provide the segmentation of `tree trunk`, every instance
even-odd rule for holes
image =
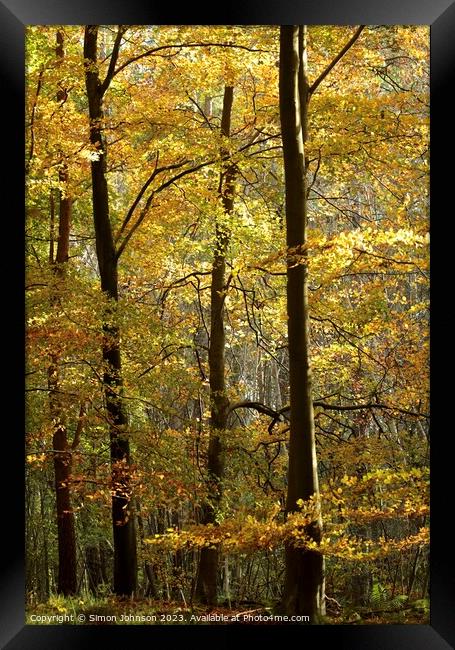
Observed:
[[[118,280],[117,259],[109,213],[109,202],[106,175],[106,144],[103,134],[103,93],[97,67],[97,46],[98,26],[86,26],[84,44],[84,58],[86,62],[85,76],[90,118],[90,142],[98,150],[98,159],[91,161],[92,194],[97,256],[101,281],[101,289],[110,300],[110,305],[105,314],[103,328],[103,341],[102,352],[105,369],[103,380],[107,414],[109,422],[112,483],[112,508],[114,555],[114,592],[119,595],[129,595],[136,591],[137,566],[135,525],[131,510],[129,477],[130,454],[129,441],[127,433],[127,417],[121,397],[122,383],[120,341],[120,334],[116,319],[116,311],[118,299]]]
[[[216,223],[216,245],[212,270],[211,293],[211,318],[209,356],[210,391],[211,405],[210,432],[207,469],[210,501],[205,504],[202,513],[201,524],[215,524],[217,511],[221,501],[224,466],[223,452],[220,433],[226,429],[229,403],[226,394],[225,371],[225,348],[224,307],[226,287],[225,271],[226,267],[226,254],[230,239],[229,229],[226,224]],[[217,601],[217,577],[219,558],[219,548],[202,547],[200,555],[196,598],[210,605],[215,605]],[[235,169],[233,165],[227,164],[220,178],[219,191],[225,214],[229,215],[233,209]],[[221,126],[221,135],[227,139],[230,135],[230,130],[233,99],[233,87],[226,86],[224,92]],[[222,148],[222,155],[228,153]]]
[[[312,398],[312,381],[309,357],[309,324],[306,238],[307,210],[304,145],[306,125],[306,109],[308,88],[305,46],[305,29],[297,26],[282,26],[280,33],[280,68],[279,75],[280,113],[283,147],[286,197],[287,273],[287,298],[290,396],[290,431],[288,485],[286,513],[298,511],[298,499],[308,500],[312,495],[319,495]],[[282,607],[288,615],[307,615],[314,624],[323,612],[323,558],[320,552],[297,548],[288,542],[285,551],[286,572]],[[314,541],[321,541],[321,521],[317,519],[306,527],[306,532]]]
[[[51,361],[48,371],[49,405],[54,426],[53,441],[53,455],[56,501],[58,557],[58,578],[57,591],[67,596],[77,592],[77,572],[75,527],[74,514],[72,510],[70,488],[71,481],[72,457],[68,443],[67,430],[64,421],[64,409],[61,403],[59,387],[59,352],[54,350],[51,354]],[[57,286],[51,298],[52,306],[58,311],[59,299],[59,284],[64,279],[69,252],[69,241],[72,206],[72,199],[60,187],[59,196],[59,214],[57,251],[55,261],[53,257],[53,237],[50,243],[50,260],[56,279]],[[58,31],[56,48],[57,64],[64,58],[63,33]],[[63,162],[58,173],[61,186],[66,187],[68,182],[68,172],[66,166]],[[63,101],[65,94],[64,88],[57,91],[57,101]],[[53,213],[50,220],[53,221]]]
[[[150,597],[154,599],[158,599],[158,593],[154,571],[152,565],[148,559],[144,559],[144,574],[146,577],[146,586],[144,590],[146,597]],[[145,551],[145,536],[144,527],[140,505],[140,501],[137,497],[136,502],[136,507],[137,521],[140,541],[142,550]]]
[[[43,602],[48,600],[50,593],[49,566],[48,533],[46,523],[46,508],[44,498],[44,490],[42,486],[39,491],[40,497],[40,513],[43,524],[42,530],[43,538],[42,550],[43,566],[43,578],[44,576],[43,585],[43,596],[44,594]]]
[[[103,580],[101,569],[101,562],[99,546],[92,544],[85,547],[85,558],[88,582],[88,587],[91,593],[96,596],[98,593],[100,584],[102,584]]]

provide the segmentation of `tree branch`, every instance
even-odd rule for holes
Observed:
[[[107,73],[105,78],[99,87],[99,91],[102,97],[107,90],[112,80],[115,73],[115,66],[117,62],[121,41],[122,38],[127,29],[127,28],[119,24],[114,44]]]
[[[186,160],[182,162],[158,168],[159,152],[157,152],[155,167],[137,195],[130,208],[115,238],[116,242],[119,240],[120,236],[130,221],[137,206],[148,188],[157,175],[165,171],[168,171],[173,169],[177,169],[187,163],[188,161]]]
[[[350,411],[366,409],[381,409],[395,411],[416,417],[429,418],[429,414],[415,412],[395,406],[379,403],[354,404],[352,405],[334,405],[319,401],[313,401],[313,407],[320,407],[325,410],[344,411]]]
[[[130,239],[142,222],[146,216],[150,207],[151,202],[155,194],[160,192],[181,178],[190,173],[197,171],[202,168],[214,163],[218,159],[212,159],[189,168],[177,174],[161,184],[157,189],[152,191],[146,202],[146,203],[137,220],[132,226],[122,243],[119,247],[116,254],[116,259],[118,260],[123,252]],[[129,222],[131,216],[128,219]]]
[[[203,110],[196,100],[192,98],[188,92],[186,90],[186,93],[190,101],[195,105],[199,112],[202,116],[204,120],[211,130],[214,128]]]
[[[176,280],[166,287],[160,297],[160,303],[164,303],[166,299],[169,292],[174,289],[179,288],[186,286],[191,278],[197,278],[200,276],[212,275],[212,270],[208,271],[195,271],[188,274],[184,277]]]
[[[116,254],[116,259],[118,260],[126,247],[130,239],[134,233],[141,224],[147,214],[154,196],[185,176],[217,162],[223,162],[232,158],[234,154],[238,154],[255,145],[260,144],[278,136],[273,135],[262,139],[253,141],[246,144],[241,147],[233,154],[226,153],[226,154],[197,164],[182,171],[161,184],[157,189],[153,190],[147,199],[146,203],[139,216],[136,222],[135,222],[119,247]],[[120,230],[119,234],[130,220],[134,211],[143,195],[153,179],[161,172],[178,168],[190,161],[185,161],[157,169],[153,171],[151,176],[141,190],[141,198],[137,197],[130,209]]]
[[[368,409],[378,409],[394,411],[415,417],[429,418],[428,414],[415,412],[395,406],[379,403],[371,403],[347,405],[340,405],[330,404],[323,401],[313,400],[313,407],[319,407],[325,410],[331,410],[340,412],[345,411],[352,411]],[[290,411],[290,406],[287,405],[278,410],[272,408],[259,402],[247,400],[243,400],[230,405],[228,411],[230,413],[241,408],[249,408],[255,410],[260,413],[267,415],[273,419],[268,428],[270,434],[273,428],[276,423],[284,419],[289,420],[289,417],[285,414]]]
[[[361,33],[364,29],[366,25],[361,25],[350,39],[338,54],[331,62],[310,87],[308,93],[310,97],[313,94],[321,83],[334,67],[353,45],[359,37]]]
[[[277,411],[259,402],[244,400],[246,401],[237,402],[229,406],[229,413],[241,408],[248,408],[253,409],[261,413],[277,419],[282,415]]]
[[[30,123],[30,143],[28,159],[26,165],[26,176],[29,172],[31,163],[34,153],[35,138],[34,127],[35,117],[38,100],[41,89],[44,72],[44,70],[42,67],[39,72],[37,86],[31,112]]]
[[[284,414],[290,410],[290,406],[286,406],[278,410],[273,409],[259,402],[246,400],[238,402],[229,405],[228,414],[240,408],[250,408],[268,416],[272,418],[272,419],[268,427],[269,434],[272,435],[273,428],[278,421],[283,421],[283,418],[289,421],[289,418]]]
[[[129,65],[141,59],[152,55],[164,50],[188,48],[207,47],[223,47],[240,49],[249,51],[250,52],[267,52],[267,50],[248,48],[250,47],[229,43],[215,43],[210,42],[206,43],[189,43],[165,45],[152,48],[141,54],[130,58],[116,69],[113,75],[114,77],[116,75]]]
[[[167,345],[161,350],[159,354],[160,356],[158,361],[150,366],[145,370],[140,373],[136,378],[141,378],[150,372],[156,367],[158,366],[174,354],[180,351],[180,350],[187,349],[191,348],[191,346],[185,345],[181,346],[177,346],[176,344],[172,343]],[[175,348],[167,351],[165,350],[170,347],[175,345]]]

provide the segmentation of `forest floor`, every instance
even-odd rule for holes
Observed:
[[[200,605],[186,605],[179,602],[144,599],[122,599],[111,596],[101,598],[87,597],[64,598],[60,596],[51,596],[48,602],[28,605],[26,609],[26,623],[30,625],[54,625],[58,624],[77,625],[236,625],[240,624],[255,625],[270,625],[295,624],[295,621],[287,621],[275,614],[273,606],[259,603],[243,603],[211,608]],[[325,619],[325,624],[429,624],[427,604],[419,601],[410,606],[397,609],[379,608],[373,611],[361,608],[329,612]]]

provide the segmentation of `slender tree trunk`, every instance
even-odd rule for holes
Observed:
[[[148,559],[144,559],[144,573],[147,579],[147,584],[144,590],[146,597],[150,597],[154,599],[158,599],[158,593],[156,585],[156,581],[152,565]],[[140,503],[139,499],[136,499],[136,508],[139,537],[142,549],[144,551],[146,546],[144,541],[145,539],[144,525],[141,513]]]
[[[70,488],[71,481],[72,457],[68,442],[67,430],[64,420],[64,409],[59,388],[59,351],[53,351],[51,355],[51,363],[48,369],[49,406],[54,426],[53,443],[53,455],[56,501],[58,553],[58,578],[57,591],[67,596],[77,592],[77,572],[75,527],[74,514],[72,510]],[[72,206],[72,199],[67,195],[68,173],[66,165],[62,163],[59,172],[59,179],[61,186],[59,193],[59,214],[57,252],[54,260],[54,244],[52,235],[50,246],[50,260],[56,280],[56,288],[51,300],[54,309],[58,310],[60,285],[65,276],[69,252],[69,241]],[[61,62],[64,56],[62,32],[58,31],[56,51],[57,63]],[[63,101],[65,93],[64,89],[59,89],[56,101]],[[53,231],[54,207],[52,201],[51,210],[51,226]]]
[[[50,410],[54,425],[53,443],[54,457],[53,455],[56,497],[57,529],[59,562],[58,579],[58,592],[67,595],[75,593],[77,589],[76,541],[74,515],[72,510],[70,490],[72,465],[72,456],[68,441],[67,429],[65,424],[64,413],[59,386],[59,354],[55,351],[51,356],[51,363],[48,369],[48,381]],[[60,195],[59,234],[54,270],[56,277],[62,280],[65,273],[65,266],[68,259],[69,233],[71,210],[71,199]],[[61,180],[66,181],[66,170],[60,173]],[[58,296],[54,296],[53,301],[57,308]]]
[[[210,432],[207,469],[210,500],[203,508],[202,524],[216,524],[216,514],[221,501],[224,466],[223,450],[220,434],[226,429],[229,403],[226,394],[225,369],[225,346],[224,309],[226,286],[226,254],[230,238],[229,229],[226,224],[216,223],[216,245],[212,270],[211,293],[211,318],[209,356],[210,391],[211,405]],[[197,598],[210,605],[217,604],[217,577],[219,558],[219,549],[205,547],[201,549],[196,594]],[[229,215],[232,211],[234,199],[234,191],[235,169],[233,165],[227,164],[220,178],[219,190],[225,214]],[[221,126],[221,135],[227,139],[230,135],[232,106],[233,102],[233,87],[226,86],[224,92]]]
[[[88,586],[91,593],[96,596],[98,593],[99,587],[103,580],[101,570],[101,563],[99,550],[99,546],[95,544],[92,544],[85,547],[85,560],[87,572]]]
[[[42,553],[43,560],[44,594],[44,600],[48,599],[50,594],[49,567],[48,533],[46,523],[46,508],[44,498],[45,493],[43,487],[40,488],[40,511],[41,519],[43,522],[42,532],[43,536]]]
[[[119,595],[129,595],[136,591],[137,568],[136,537],[133,515],[131,511],[129,479],[130,449],[127,431],[127,417],[121,397],[122,382],[120,342],[120,334],[116,319],[116,313],[118,298],[118,274],[116,253],[109,213],[109,202],[106,175],[106,144],[103,134],[103,93],[97,67],[97,46],[98,26],[86,26],[84,44],[84,58],[86,62],[85,76],[90,118],[90,142],[98,151],[98,158],[91,161],[92,194],[97,256],[101,280],[101,289],[110,300],[110,307],[106,310],[103,327],[103,344],[102,351],[105,368],[103,379],[107,415],[109,420],[112,481],[112,508],[114,555],[114,591]]]
[[[409,598],[411,598],[414,585],[417,573],[417,568],[421,550],[420,547],[418,547],[414,557],[414,559],[409,577],[407,589],[407,594]]]
[[[280,69],[279,76],[280,110],[284,161],[286,200],[287,268],[287,303],[288,325],[290,402],[290,431],[288,485],[286,513],[298,511],[297,500],[306,500],[319,495],[312,398],[312,381],[309,354],[309,323],[306,237],[307,217],[306,174],[304,148],[308,83],[306,70],[305,29],[297,26],[282,26],[280,34]],[[307,615],[313,623],[318,621],[323,609],[323,556],[318,552],[295,547],[287,543],[285,551],[286,572],[282,607],[288,615]],[[321,541],[321,521],[318,519],[306,527],[306,532],[314,541]]]

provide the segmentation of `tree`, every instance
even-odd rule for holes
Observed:
[[[282,132],[286,199],[287,291],[290,403],[290,427],[288,483],[286,513],[298,511],[298,500],[319,499],[314,422],[309,344],[308,277],[306,245],[307,239],[307,203],[305,157],[304,148],[307,96],[309,86],[306,63],[306,30],[297,26],[281,26],[280,31],[280,116]],[[294,547],[291,542],[286,548],[286,571],[283,601],[284,610],[290,615],[306,615],[315,623],[323,612],[323,558],[321,552]],[[320,543],[322,532],[321,519],[309,523],[305,531],[310,539]]]
[[[59,381],[59,352],[55,348],[51,353],[51,363],[48,369],[49,407],[54,426],[53,440],[58,550],[58,592],[67,596],[77,592],[77,583],[76,540],[74,514],[71,501],[72,450],[69,444],[63,403],[61,399]],[[55,276],[56,287],[51,299],[52,306],[58,313],[61,299],[60,293],[62,281],[64,282],[69,253],[69,241],[71,222],[72,200],[68,193],[68,170],[62,153],[60,162],[59,177],[59,192],[58,233],[57,249],[54,260],[54,223],[54,202],[51,198],[51,234],[49,260]],[[60,64],[64,56],[64,37],[62,31],[57,31],[57,43],[56,48],[57,64]],[[65,88],[59,88],[57,95],[57,102],[63,102],[65,97]]]
[[[362,25],[311,85],[309,80],[307,53],[307,26],[283,26],[280,30],[280,44],[279,99],[283,146],[286,206],[287,296],[290,403],[290,433],[288,483],[286,513],[292,513],[298,509],[298,501],[314,500],[318,511],[319,492],[312,390],[312,375],[309,346],[308,262],[307,237],[308,214],[307,161],[305,143],[308,137],[308,108],[311,97],[321,83],[356,41],[363,29]],[[283,606],[288,613],[309,615],[311,622],[317,622],[325,612],[323,555],[316,549],[300,549],[288,544],[286,548],[286,570]],[[319,543],[322,537],[322,520],[320,515],[304,528],[309,540]]]
[[[217,222],[215,226],[216,232],[213,265],[211,274],[210,305],[209,373],[211,414],[207,467],[209,490],[209,503],[204,504],[202,524],[215,524],[217,513],[221,500],[224,469],[224,456],[222,436],[227,427],[229,411],[229,402],[226,391],[224,305],[227,290],[226,281],[226,256],[229,243],[229,225]],[[217,548],[203,547],[201,551],[199,564],[197,594],[210,605],[215,605],[217,598],[217,579],[219,552]],[[225,215],[229,216],[233,210],[234,196],[235,167],[228,159],[220,176],[219,191]],[[221,136],[226,139],[230,138],[232,108],[234,91],[233,86],[225,86],[221,122]],[[222,146],[221,157],[228,157],[228,152]]]
[[[105,368],[103,381],[110,434],[110,448],[112,468],[112,514],[114,549],[114,589],[117,594],[126,595],[134,593],[136,589],[137,570],[135,525],[130,496],[129,480],[130,448],[128,436],[128,419],[122,399],[122,372],[119,328],[116,322],[116,307],[118,299],[118,275],[117,258],[109,212],[109,201],[106,177],[106,143],[103,134],[103,98],[112,78],[124,29],[119,26],[107,76],[103,82],[99,79],[97,42],[98,26],[90,25],[85,28],[84,46],[85,74],[90,122],[90,141],[97,153],[91,163],[93,210],[97,254],[102,290],[110,301],[110,305],[106,313],[103,328],[103,342],[102,351]]]

